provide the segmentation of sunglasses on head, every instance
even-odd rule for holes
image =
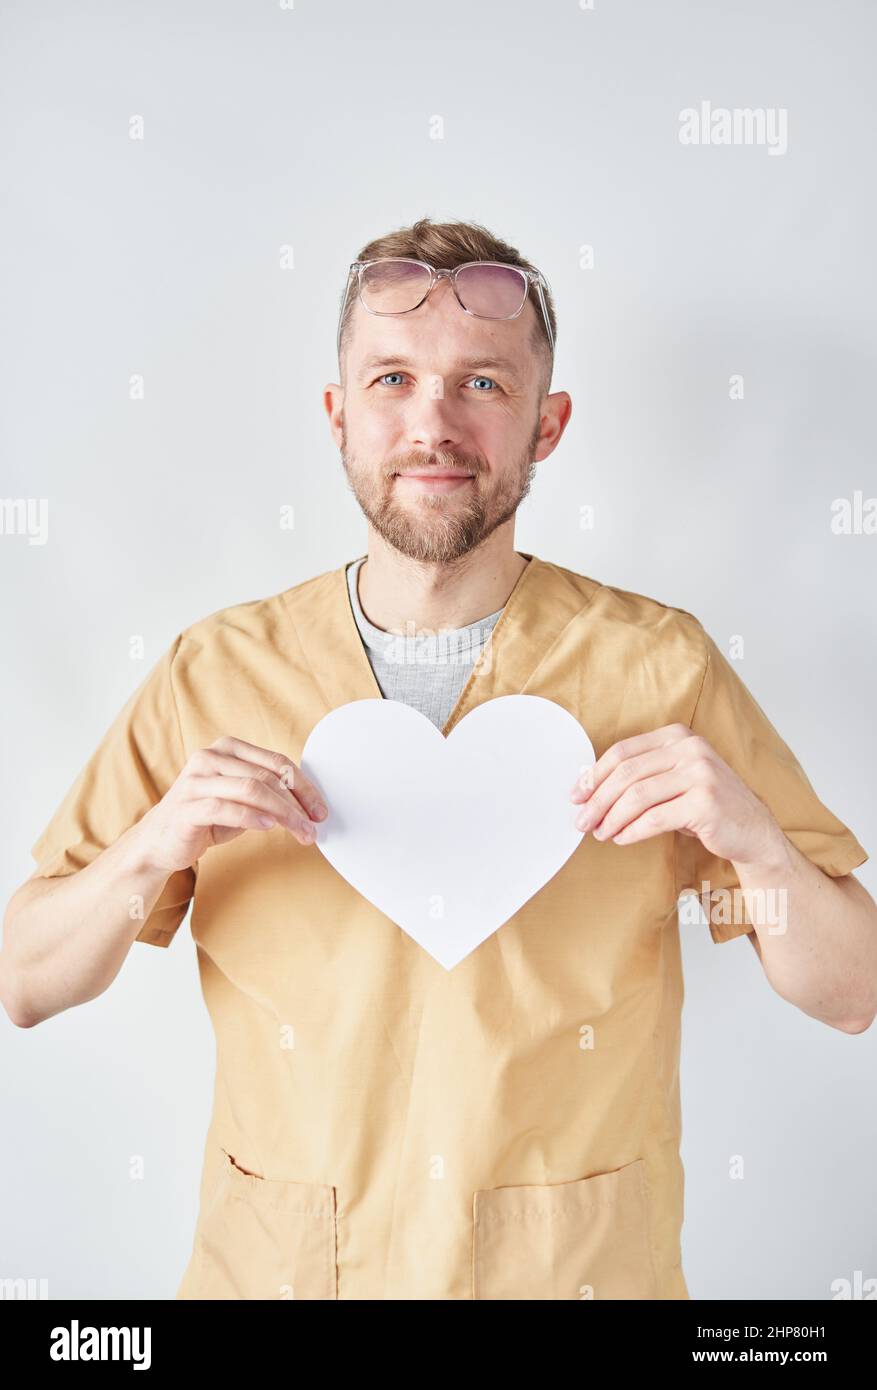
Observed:
[[[549,286],[540,272],[491,261],[474,261],[449,269],[439,269],[416,259],[391,257],[352,262],[338,325],[337,348],[340,360],[341,329],[354,277],[358,300],[368,312],[378,315],[398,315],[412,311],[421,305],[439,279],[447,278],[462,309],[473,316],[496,319],[514,319],[522,312],[530,286],[535,285],[547,332],[552,356],[554,351],[554,340],[543,290]]]

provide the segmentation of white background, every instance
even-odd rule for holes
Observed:
[[[48,543],[0,535],[4,631],[2,901],[34,868],[28,850],[124,701],[180,628],[219,608],[279,591],[364,553],[366,527],[346,486],[320,400],[333,379],[336,317],[348,265],[368,239],[423,216],[480,221],[544,270],[555,294],[560,329],[554,387],[572,393],[573,418],[519,513],[516,548],[695,613],[725,651],[734,633],[746,641],[738,670],[827,803],[870,852],[877,841],[874,793],[877,536],[831,534],[831,501],[876,493],[872,419],[875,373],[873,6],[869,4],[637,2],[467,3],[231,3],[5,3],[0,7],[0,496],[49,499]],[[213,1078],[213,1042],[186,922],[167,952],[138,942],[106,995],[26,1031],[1,1018],[0,1277],[48,1278],[50,1297],[172,1297],[189,1254]],[[686,977],[682,1073],[686,1194],[683,1264],[693,1298],[829,1298],[834,1279],[877,1276],[873,1087],[877,1029],[851,1037],[812,1020],[774,995],[749,944],[713,944],[705,925],[682,927]],[[681,146],[678,113],[705,100],[722,107],[785,107],[789,148]],[[744,375],[745,400],[729,400],[731,374]],[[144,375],[144,400],[128,398],[132,375]],[[132,1154],[144,1156],[145,1179],[128,1177]],[[732,1182],[728,1164],[739,1153],[747,1176]],[[281,507],[294,506],[294,530],[279,528]],[[133,115],[143,116],[145,139],[128,138]],[[594,246],[594,270],[579,267],[584,244]],[[142,662],[128,655],[136,634],[146,641]],[[585,505],[595,507],[594,529],[578,524]],[[875,893],[871,861],[856,874]]]

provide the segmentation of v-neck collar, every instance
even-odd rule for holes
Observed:
[[[520,550],[528,560],[511,591],[499,617],[469,673],[442,731],[445,738],[466,714],[485,701],[506,694],[521,693],[565,627],[586,607],[599,585],[595,580],[586,600],[559,567]],[[313,678],[323,696],[327,711],[358,699],[384,698],[373,672],[355,620],[348,589],[346,564],[282,593],[284,610],[292,621]]]

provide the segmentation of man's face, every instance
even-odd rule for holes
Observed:
[[[529,298],[517,320],[487,320],[465,314],[447,281],[440,281],[420,308],[398,317],[375,317],[356,304],[347,345],[346,385],[335,421],[347,479],[365,515],[380,535],[402,555],[426,563],[452,563],[472,550],[513,514],[528,491],[537,460],[554,448],[550,428],[543,428],[542,399],[539,390],[543,361],[529,345],[535,309]]]

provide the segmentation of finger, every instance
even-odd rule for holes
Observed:
[[[624,845],[642,840],[658,834],[675,831],[695,834],[685,829],[693,814],[693,798],[696,790],[691,788],[674,798],[650,808],[613,836],[613,843]]]
[[[571,790],[570,797],[575,802],[582,802],[590,796],[593,789],[594,763],[583,765],[580,769],[579,775]]]
[[[232,829],[236,831],[251,829],[270,829],[282,822],[251,805],[209,796],[193,800],[187,806],[187,820],[191,825],[215,829]],[[312,843],[314,837],[305,838],[304,831],[295,832],[302,843]],[[221,835],[214,837],[217,843],[225,842],[228,837]]]
[[[227,801],[246,805],[286,826],[299,838],[306,835],[308,844],[315,838],[316,827],[299,807],[297,802],[288,800],[286,796],[255,776],[241,777],[209,776],[193,776],[190,782],[190,799],[214,801],[217,805]]]
[[[625,759],[604,780],[601,786],[586,798],[587,804],[575,822],[581,828],[590,829],[597,825],[623,793],[639,781],[666,771],[677,765],[677,755],[672,745],[665,746]],[[578,823],[587,813],[587,825]]]
[[[598,820],[592,820],[588,826],[579,825],[579,821],[587,818],[593,812],[590,805],[576,820],[577,828],[590,830],[597,840],[612,839],[627,826],[653,808],[681,795],[689,789],[690,783],[681,769],[673,770],[645,778],[628,787]]]
[[[306,807],[309,815],[313,814],[315,819],[323,819],[327,813],[325,800],[311,780],[284,754],[255,745],[225,734],[213,742],[210,748],[221,753],[231,755],[267,768],[281,778]]]
[[[282,796],[285,801],[290,800],[307,817],[316,820],[324,819],[328,810],[322,802],[312,800],[309,808],[283,777],[261,764],[253,763],[229,754],[219,753],[213,747],[197,751],[190,761],[192,776],[215,775],[246,777],[258,777]],[[285,767],[295,767],[286,762]]]
[[[683,724],[670,724],[653,731],[621,740],[612,745],[593,765],[589,780],[586,773],[580,776],[571,792],[571,800],[582,801],[586,799],[587,791],[586,782],[590,781],[591,794],[624,759],[678,742],[691,735],[691,730]]]
[[[313,782],[309,779],[298,765],[289,762],[283,772],[282,779],[293,793],[305,806],[310,816],[316,820],[322,820],[328,813],[328,809],[321,794]]]

